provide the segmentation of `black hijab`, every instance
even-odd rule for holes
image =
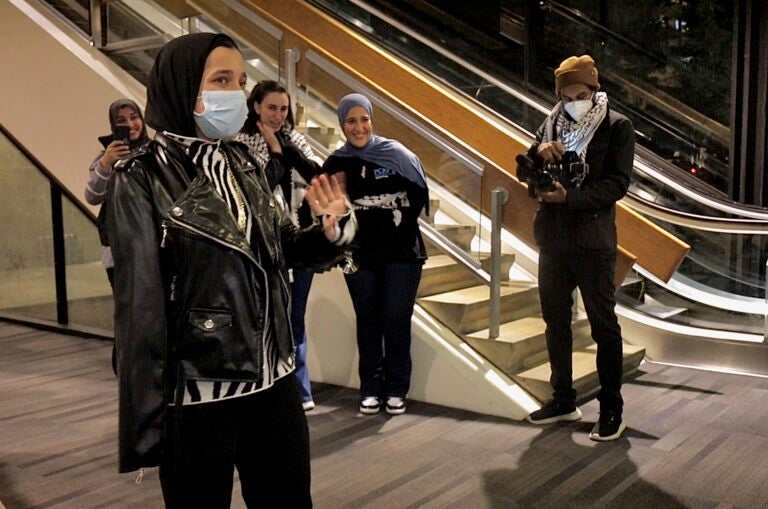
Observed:
[[[196,137],[195,123],[193,114],[207,57],[215,48],[223,46],[238,49],[236,44],[227,34],[195,33],[179,37],[167,43],[158,54],[148,79],[147,90],[146,123],[159,132],[167,131],[178,135]]]
[[[130,142],[130,147],[132,150],[148,141],[148,136],[145,122],[140,108],[137,103],[129,99],[118,99],[111,104],[109,108],[109,117],[110,127],[114,133],[117,117],[121,109],[126,108],[132,109],[142,120],[142,131],[138,140]],[[110,137],[109,142],[113,139]]]

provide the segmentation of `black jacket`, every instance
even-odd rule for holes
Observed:
[[[144,151],[121,164],[110,183],[108,229],[115,261],[115,327],[119,380],[119,468],[121,472],[158,465],[166,406],[177,398],[172,391],[183,388],[184,379],[258,381],[262,376],[264,335],[271,333],[284,360],[295,355],[289,318],[290,294],[286,265],[311,266],[326,263],[338,255],[338,249],[327,241],[320,226],[298,231],[276,203],[264,173],[260,172],[244,146],[234,143],[224,145],[254,218],[250,244],[240,231],[227,205],[204,174],[194,166],[177,143],[160,136]]]
[[[541,203],[534,219],[534,237],[538,246],[543,249],[551,248],[569,252],[616,251],[617,242],[615,222],[615,203],[627,193],[633,167],[634,151],[634,132],[631,122],[623,115],[610,110],[597,129],[587,149],[586,161],[589,166],[589,172],[579,189],[567,189],[566,203]],[[529,156],[533,157],[536,153],[544,132],[544,124],[536,133],[536,141],[529,150]]]

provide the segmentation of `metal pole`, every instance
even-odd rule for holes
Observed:
[[[503,205],[509,200],[509,194],[507,190],[501,187],[497,187],[491,191],[491,206],[492,214],[491,237],[491,269],[490,302],[489,339],[495,339],[499,337],[500,307],[501,273],[501,230]]]
[[[766,261],[765,284],[765,306],[764,311],[765,315],[764,322],[764,343],[768,343],[768,258]]]
[[[50,194],[51,198],[52,228],[53,256],[56,300],[57,320],[58,324],[68,324],[69,320],[68,315],[68,306],[65,251],[64,227],[62,197],[62,192],[55,182],[51,182]]]
[[[298,97],[298,90],[296,72],[296,65],[300,59],[300,50],[292,48],[285,50],[285,85],[291,99],[291,106],[293,111],[296,112],[297,101]]]
[[[103,49],[107,43],[106,39],[106,35],[108,28],[104,23],[107,6],[102,4],[103,0],[90,0],[89,10],[91,37],[91,45],[98,49]]]

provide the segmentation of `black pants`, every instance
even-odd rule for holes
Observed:
[[[575,402],[576,396],[572,381],[572,358],[573,342],[571,326],[573,301],[572,294],[576,287],[580,289],[590,325],[593,340],[598,344],[596,364],[601,387],[598,395],[601,411],[611,410],[621,413],[624,404],[620,392],[622,373],[622,343],[621,332],[615,312],[615,292],[614,279],[616,252],[574,253],[542,248],[539,259],[539,291],[543,317],[546,324],[546,336],[554,398],[566,402]]]
[[[356,326],[359,360],[360,393],[363,398],[370,396],[383,397],[405,397],[409,391],[412,364],[410,351],[411,343],[411,319],[422,270],[422,261],[385,264],[377,269],[361,269],[345,277],[356,314]]]
[[[266,391],[225,401],[186,406],[169,411],[163,461],[160,466],[160,477],[166,508],[194,508],[217,509],[230,507],[233,485],[234,467],[238,471],[244,500],[248,508],[274,507],[307,508],[312,506],[310,491],[310,471],[308,426],[300,401],[294,376],[290,375],[283,378]]]

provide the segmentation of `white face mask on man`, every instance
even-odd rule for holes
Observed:
[[[564,103],[563,107],[570,117],[577,122],[581,121],[584,116],[594,107],[593,98],[589,98],[591,99],[577,100]]]

